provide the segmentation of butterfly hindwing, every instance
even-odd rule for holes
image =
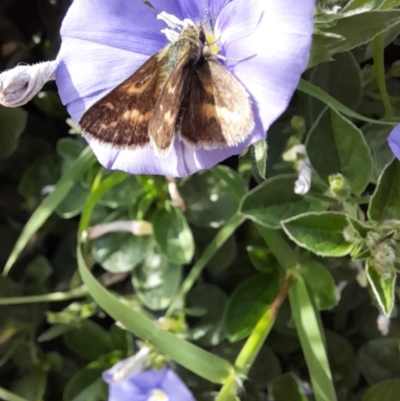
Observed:
[[[186,106],[180,127],[179,134],[182,140],[190,145],[209,149],[231,147],[243,142],[252,131],[254,126],[254,119],[251,102],[246,91],[236,78],[224,67],[213,59],[208,59],[197,66],[192,78]]]
[[[148,60],[127,79],[89,108],[83,115],[79,122],[79,124],[84,136],[88,137],[117,148],[134,148],[144,146],[149,142],[148,131],[148,125],[161,90],[160,87],[160,82],[162,71],[162,61],[157,53]]]

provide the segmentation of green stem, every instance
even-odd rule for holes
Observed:
[[[182,300],[192,287],[201,274],[204,268],[215,254],[245,220],[245,218],[236,214],[230,218],[207,247],[201,256],[196,262],[188,275],[182,284],[179,290],[173,299],[166,313],[166,317],[171,316],[175,310],[176,305]]]
[[[10,297],[0,298],[0,306],[22,304],[34,303],[49,302],[53,302],[64,301],[77,298],[80,298],[88,294],[88,290],[85,285],[71,290],[67,292],[57,292],[39,295],[28,296],[16,297]]]
[[[297,268],[297,256],[278,231],[265,228],[266,227],[257,226],[260,233],[268,245],[270,250],[274,255],[278,261],[287,271],[288,275],[272,305],[266,310],[258,321],[252,332],[246,341],[235,362],[235,372],[226,380],[215,401],[229,401],[234,400],[236,394],[240,388],[241,377],[246,376],[251,368],[258,354],[273,326],[280,307],[286,298],[293,281],[293,273],[290,272]]]
[[[272,328],[276,318],[279,309],[286,297],[293,280],[293,276],[289,276],[283,284],[277,296],[271,306],[266,311],[259,320],[255,328],[247,340],[236,360],[235,366],[239,374],[247,375],[270,331]]]
[[[276,258],[282,267],[283,267],[287,270],[290,270],[296,267],[298,263],[296,254],[286,241],[282,236],[280,232],[276,230],[272,230],[259,225],[257,225],[257,229],[267,244],[271,252]]]
[[[373,41],[373,54],[375,74],[378,86],[384,106],[385,110],[385,117],[389,118],[394,117],[394,113],[387,90],[386,85],[386,78],[384,62],[385,33],[380,33],[382,34],[377,35]]]

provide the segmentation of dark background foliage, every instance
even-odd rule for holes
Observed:
[[[162,177],[129,177],[103,171],[98,164],[92,164],[76,178],[73,187],[37,233],[33,234],[7,277],[0,276],[0,399],[15,401],[105,401],[107,390],[100,378],[101,372],[137,350],[137,338],[114,324],[114,320],[98,306],[78,275],[76,254],[78,223],[95,178],[100,175],[122,181],[96,203],[89,225],[112,221],[146,220],[152,224],[154,235],[135,236],[128,232],[110,233],[91,240],[86,259],[96,277],[135,310],[141,310],[156,318],[163,316],[184,278],[201,260],[201,256],[220,228],[237,218],[246,219],[215,252],[186,298],[186,306],[171,318],[169,330],[184,334],[188,340],[233,363],[250,332],[277,294],[284,275],[262,230],[283,229],[302,267],[297,272],[305,281],[315,309],[320,311],[334,387],[339,401],[395,401],[400,389],[400,321],[394,304],[399,291],[394,285],[397,272],[400,210],[400,168],[391,155],[385,139],[393,126],[372,124],[356,120],[352,124],[329,98],[316,100],[300,90],[295,95],[289,108],[269,131],[267,170],[253,161],[252,152],[228,160],[222,165],[179,181],[179,190],[188,207],[184,214],[170,204],[166,180]],[[0,266],[4,266],[24,225],[46,195],[52,191],[64,172],[75,162],[86,144],[76,133],[58,97],[55,84],[49,82],[32,102],[19,109],[0,108]],[[343,16],[329,12],[332,1],[316,14],[316,30],[310,65],[303,78],[324,90],[347,107],[368,118],[379,119],[386,116],[373,68],[373,38],[386,29],[385,65],[387,86],[395,116],[399,116],[400,95],[397,39],[400,19],[396,1],[386,1],[384,11],[372,1],[351,1],[358,13]],[[241,400],[312,400],[315,395],[311,388],[314,373],[307,358],[294,308],[287,299],[282,305],[273,328],[251,370],[240,395]],[[0,71],[21,64],[55,59],[60,43],[59,28],[70,1],[50,0],[2,0],[0,7]],[[299,142],[305,143],[313,170],[313,185],[309,196],[303,198],[292,193],[297,174],[294,161],[285,161],[281,154]],[[218,387],[171,362],[199,400],[212,400]],[[397,259],[388,263],[386,252],[393,250]],[[15,305],[7,305],[7,296],[15,300]],[[390,322],[381,310],[392,314]],[[160,354],[152,362],[160,364]],[[331,180],[336,173],[337,185]]]

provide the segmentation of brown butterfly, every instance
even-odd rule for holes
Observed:
[[[90,107],[78,122],[83,135],[87,137],[120,149],[135,149],[151,143],[156,154],[161,158],[169,153],[176,135],[188,145],[210,149],[232,147],[243,141],[252,132],[254,125],[254,118],[250,99],[245,89],[231,73],[211,53],[203,29],[190,24],[183,29],[175,42],[168,45],[149,59],[128,78],[114,89]]]

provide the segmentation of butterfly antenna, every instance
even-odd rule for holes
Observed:
[[[142,0],[142,3],[153,10],[154,11],[158,14],[160,13],[160,11],[156,9],[150,1],[146,0]]]

